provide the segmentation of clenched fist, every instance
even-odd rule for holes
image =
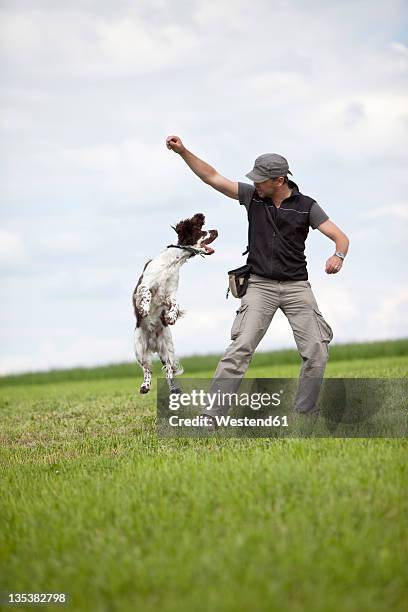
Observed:
[[[181,140],[178,136],[175,135],[171,135],[166,138],[166,145],[168,149],[172,150],[177,153],[182,153],[185,149],[185,148]]]
[[[330,274],[334,274],[338,273],[341,268],[343,264],[343,262],[341,258],[335,255],[333,255],[326,261],[326,265],[325,269],[326,273]]]

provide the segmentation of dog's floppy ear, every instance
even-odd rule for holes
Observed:
[[[195,225],[201,228],[204,225],[205,221],[205,216],[201,213],[196,213],[192,218],[191,220],[194,224]]]
[[[178,224],[174,227],[172,226],[175,230],[178,236],[178,244],[187,244],[188,242],[187,241],[191,233],[191,221],[187,219],[186,219],[176,223]]]

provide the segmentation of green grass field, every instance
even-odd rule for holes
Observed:
[[[70,598],[66,608],[78,611],[229,611],[348,612],[405,611],[407,607],[407,439],[158,439],[155,432],[155,386],[149,396],[139,396],[140,373],[135,363],[105,367],[0,378],[0,403],[1,407],[0,590],[18,592],[66,592]],[[408,340],[332,347],[326,377],[406,377],[408,373]],[[293,377],[299,373],[299,357],[293,350],[255,355],[246,377]],[[217,356],[183,358],[186,377],[211,377],[218,360]]]

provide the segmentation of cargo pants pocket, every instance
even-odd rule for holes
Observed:
[[[330,343],[333,338],[333,330],[327,322],[318,308],[313,308],[314,312],[316,320],[317,320],[317,324],[322,342]]]
[[[231,330],[231,340],[235,340],[239,334],[242,330],[244,325],[246,312],[249,304],[243,304],[236,312],[236,316],[233,323]]]

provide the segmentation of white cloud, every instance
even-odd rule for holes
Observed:
[[[400,42],[392,42],[391,45],[390,45],[393,50],[398,53],[405,56],[408,56],[408,47],[404,44]]]
[[[395,55],[394,60],[396,69],[402,72],[408,72],[408,47],[404,43],[398,42],[392,42],[390,46]]]
[[[395,337],[405,337],[408,331],[408,291],[405,289],[397,289],[392,294],[382,298],[379,305],[375,311],[368,314],[368,323],[367,328],[369,333],[380,339],[385,339]]]
[[[60,152],[59,166],[67,166],[72,170],[73,174],[80,173],[84,180],[98,181],[98,186],[108,190],[110,194],[115,194],[119,198],[125,194],[132,196],[133,201],[128,204],[134,209],[144,207],[144,198],[154,196],[160,201],[164,186],[167,194],[176,189],[177,185],[180,181],[184,170],[181,164],[174,165],[169,163],[169,156],[163,142],[151,144],[135,139],[114,143],[106,143],[89,147],[67,148]],[[117,202],[112,202],[113,206],[117,206]]]
[[[188,55],[196,47],[196,39],[192,31],[175,23],[150,24],[135,13],[124,16],[118,15],[113,19],[74,7],[54,12],[49,12],[36,9],[21,11],[3,11],[1,21],[2,47],[3,53],[21,69],[26,70],[29,63],[34,69],[35,76],[74,76],[115,78],[152,73],[170,66],[177,61],[188,61]]]
[[[50,257],[61,255],[72,255],[85,254],[89,248],[89,243],[84,235],[80,233],[75,233],[59,232],[55,235],[40,237],[36,245],[37,250],[42,252]]]
[[[89,366],[94,364],[101,365],[125,360],[129,361],[132,357],[131,344],[130,339],[127,344],[122,338],[115,338],[99,337],[83,334],[79,335],[41,338],[35,347],[36,360],[22,352],[18,354],[11,354],[0,357],[0,375],[16,372],[29,371],[38,371],[56,368]]]
[[[26,260],[26,252],[23,237],[16,233],[4,230],[0,230],[0,267],[5,268],[13,268],[25,262]]]
[[[398,221],[408,221],[408,203],[402,202],[384,206],[367,211],[364,216],[368,218],[376,218],[385,216],[389,219],[392,219]]]
[[[197,3],[196,8],[193,14],[195,22],[206,32],[210,31],[214,28],[231,29],[238,35],[245,35],[248,27],[248,23],[254,10],[256,11],[256,3],[251,6],[244,0],[235,0],[234,4],[232,8],[230,3],[220,2],[211,3],[207,2]]]

